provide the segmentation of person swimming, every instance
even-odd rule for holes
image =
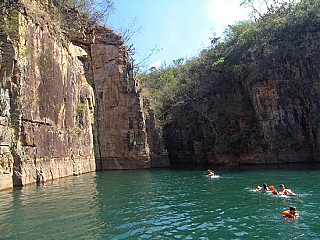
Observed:
[[[212,170],[208,169],[207,172],[208,170],[208,176],[215,176],[215,174]]]
[[[280,195],[297,195],[290,190],[292,189],[286,189],[284,185],[285,184],[280,184],[279,188],[280,186],[280,191],[277,193]]]
[[[256,188],[257,189],[251,190],[254,192],[263,192],[272,191],[273,188],[274,190],[273,186],[269,186],[268,188],[267,183],[263,183],[262,186],[262,187],[258,185]]]
[[[268,188],[266,183],[263,183],[260,191],[264,192],[269,191],[269,188]]]
[[[292,206],[290,206],[289,210],[286,210],[282,212],[283,217],[288,218],[297,218],[299,217],[299,213],[296,212],[296,207]]]

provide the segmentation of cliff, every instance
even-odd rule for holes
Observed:
[[[294,16],[288,15],[287,17],[288,23],[279,25],[275,30],[267,32],[266,30],[260,34],[266,36],[256,40],[255,47],[251,47],[251,58],[260,60],[251,70],[243,84],[247,89],[253,104],[256,117],[259,123],[264,141],[268,143],[268,147],[265,154],[262,159],[256,159],[256,161],[279,163],[286,162],[307,162],[320,161],[320,127],[319,123],[320,103],[320,74],[319,68],[320,60],[320,44],[319,13],[311,11],[304,16],[297,19],[299,21],[293,22]],[[318,9],[315,5],[313,9]]]
[[[164,129],[164,137],[170,160],[174,163],[214,164],[222,165],[259,164],[276,164],[300,162],[319,162],[320,158],[320,114],[319,64],[320,56],[319,2],[302,1],[297,4],[282,5],[279,9],[269,13],[254,21],[241,22],[231,26],[226,30],[227,36],[225,40],[220,40],[201,52],[198,57],[190,60],[181,66],[172,65],[168,68],[152,71],[146,78],[145,84],[151,91],[156,100]]]
[[[152,143],[161,144],[157,136],[148,135],[148,127],[153,125],[153,113],[137,90],[132,66],[125,46],[120,35],[103,26],[85,24],[86,20],[77,11],[70,9],[57,10],[50,2],[32,1],[12,1],[6,0],[1,4],[0,13],[2,19],[0,25],[0,114],[0,189],[15,186],[20,186],[35,182],[40,172],[44,173],[47,179],[54,179],[92,171],[112,169],[132,169],[168,166],[168,161],[162,155],[162,146],[154,147]]]

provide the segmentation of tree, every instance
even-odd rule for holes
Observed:
[[[295,0],[243,0],[241,4],[239,5],[243,6],[248,7],[252,9],[252,17],[257,20],[258,19],[265,15],[269,15],[274,13],[280,10],[281,9],[289,9],[295,4],[299,1]]]
[[[53,0],[54,5],[59,7],[62,8],[70,8],[78,11],[82,13],[89,18],[91,22],[105,24],[108,18],[108,17],[114,10],[115,9],[113,0]]]

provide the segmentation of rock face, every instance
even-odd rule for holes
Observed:
[[[121,43],[121,38],[112,39],[105,33],[104,29],[98,29],[93,35],[97,38],[89,45],[91,60],[90,58],[91,78],[92,79],[91,86],[93,87],[96,97],[96,121],[95,130],[97,138],[98,152],[96,152],[97,156],[101,159],[101,170],[110,169],[150,168],[150,150],[147,142],[145,117],[144,117],[142,101],[137,92],[130,62],[128,62],[128,58],[125,47]]]
[[[137,91],[132,67],[125,47],[122,42],[121,37],[105,27],[96,26],[88,31],[80,25],[72,32],[65,32],[53,14],[47,14],[48,5],[35,1],[5,1],[1,6],[0,14],[4,16],[1,22],[0,41],[0,78],[1,82],[0,95],[0,189],[35,182],[40,171],[46,176],[47,180],[99,170],[149,168],[153,166],[168,166],[167,158],[152,159],[153,149],[161,155],[155,146],[149,145],[156,140],[147,134],[148,121],[152,122],[151,110],[145,107],[143,99]],[[75,19],[76,13],[72,12],[67,16]]]
[[[219,92],[215,89],[209,91],[215,98],[203,92],[205,101],[198,101],[208,109],[211,119],[218,134],[214,134],[212,129],[202,127],[206,124],[199,114],[191,120],[187,111],[191,109],[180,105],[179,113],[175,113],[176,118],[168,127],[166,140],[170,159],[174,159],[177,163],[190,162],[194,163],[227,165],[250,164],[274,164],[304,162],[320,162],[320,73],[319,69],[320,59],[320,36],[318,10],[314,13],[305,14],[296,21],[274,27],[264,28],[245,46],[239,47],[232,56],[232,51],[238,46],[232,46],[226,57],[225,73],[221,70],[220,74],[226,76],[223,80],[225,88],[224,96],[225,102],[219,100]],[[241,96],[244,101],[230,101],[236,97],[236,91],[241,92]],[[242,70],[233,75],[230,70],[233,66]],[[227,85],[233,78],[238,88],[232,89],[233,84]],[[203,75],[210,73],[206,68]],[[189,126],[196,126],[193,131]]]
[[[253,104],[255,113],[261,129],[263,139],[268,145],[265,155],[259,154],[256,160],[258,162],[286,163],[293,162],[315,162],[320,161],[320,121],[320,90],[319,86],[320,82],[319,76],[320,52],[319,42],[320,42],[319,27],[319,18],[310,17],[312,19],[304,18],[300,18],[300,24],[294,25],[294,29],[290,28],[285,28],[280,31],[275,31],[272,37],[267,38],[267,42],[264,47],[260,46],[252,51],[252,55],[254,59],[262,59],[252,71],[245,82]]]

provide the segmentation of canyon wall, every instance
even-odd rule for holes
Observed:
[[[87,29],[77,11],[65,9],[65,14],[51,12],[47,9],[55,9],[48,2],[34,1],[5,1],[0,5],[2,18],[0,36],[0,78],[1,82],[0,97],[0,189],[28,184],[35,182],[40,173],[46,176],[47,180],[70,176],[92,171],[112,169],[138,169],[156,166],[168,166],[168,161],[162,154],[162,147],[151,146],[151,143],[158,141],[152,135],[148,136],[146,127],[154,121],[152,112],[138,92],[132,66],[125,46],[120,35],[103,26],[95,25]],[[152,158],[155,152],[159,154],[157,158]]]
[[[220,165],[262,164],[303,163],[320,162],[320,47],[319,12],[316,8],[309,12],[305,12],[314,5],[310,4],[309,8],[298,9],[296,14],[292,9],[294,14],[267,16],[256,22],[247,23],[236,25],[235,29],[244,27],[245,31],[239,33],[230,31],[231,38],[227,41],[204,51],[197,61],[189,63],[191,69],[186,68],[195,87],[191,88],[186,99],[182,104],[174,106],[174,111],[170,112],[172,120],[165,128],[165,136],[169,156],[173,163],[215,164]],[[273,24],[281,18],[282,23]]]
[[[255,113],[261,129],[263,140],[269,144],[264,158],[257,158],[256,161],[279,163],[288,162],[316,162],[320,161],[320,81],[319,73],[320,55],[320,33],[318,28],[319,20],[314,18],[312,21],[307,21],[297,26],[294,30],[289,28],[274,33],[273,39],[270,39],[267,46],[259,48],[252,52],[253,57],[259,59],[263,59],[263,61],[258,62],[257,66],[249,75],[246,81],[244,82],[251,97]]]

